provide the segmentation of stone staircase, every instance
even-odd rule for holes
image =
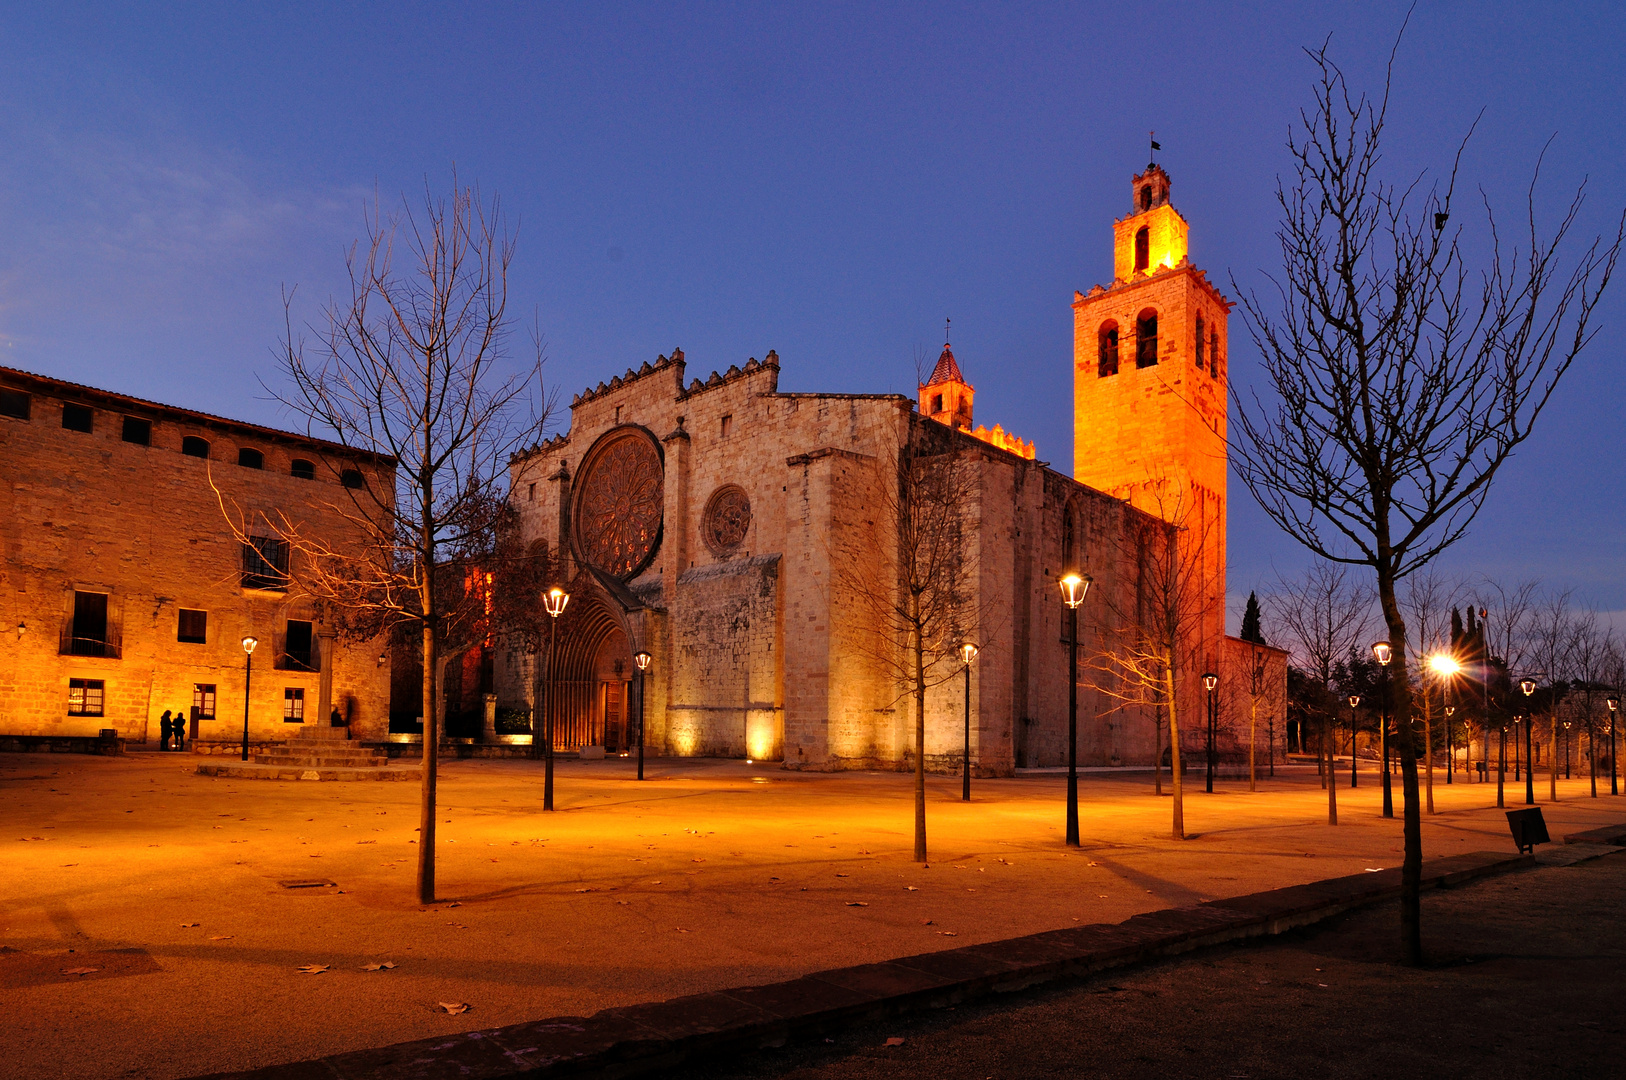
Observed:
[[[422,769],[416,765],[392,765],[384,752],[353,744],[348,728],[302,725],[288,742],[254,753],[250,762],[217,760],[197,766],[198,775],[243,778],[346,781],[359,780],[419,780]]]

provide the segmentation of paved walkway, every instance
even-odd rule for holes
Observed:
[[[1396,865],[1400,824],[1378,818],[1370,775],[1356,794],[1340,789],[1341,827],[1324,826],[1324,796],[1312,775],[1287,778],[1255,796],[1234,780],[1187,798],[1188,842],[1167,839],[1169,800],[1150,794],[1150,776],[1101,776],[1083,784],[1084,849],[1069,853],[1060,844],[1062,778],[1049,776],[976,782],[972,804],[959,803],[957,779],[930,781],[930,869],[910,860],[910,778],[899,774],[806,775],[740,763],[652,762],[650,781],[638,786],[624,761],[560,764],[558,813],[539,812],[540,767],[525,761],[450,761],[442,774],[441,904],[424,910],[412,898],[416,785],[234,782],[191,774],[191,759],[0,755],[8,873],[0,876],[0,944],[36,959],[22,966],[0,956],[1,1051],[19,1067],[66,1077],[178,1077],[311,1058],[359,1048],[719,989],[1077,925]],[[1442,812],[1424,826],[1430,856],[1512,848],[1489,784],[1435,789]],[[1553,835],[1626,821],[1626,798],[1586,799],[1577,780],[1547,817]],[[60,959],[56,977],[12,986],[5,971],[42,970],[40,957]],[[86,951],[135,950],[101,966],[75,960]],[[468,1003],[468,1013],[448,1016],[437,1002]],[[334,881],[335,885],[287,889],[280,882]],[[60,975],[73,966],[102,968],[82,976]]]

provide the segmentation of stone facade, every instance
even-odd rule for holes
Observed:
[[[975,607],[982,612],[981,653],[972,670],[972,759],[982,773],[1006,774],[1019,765],[1058,765],[1066,759],[1067,659],[1063,603],[1055,582],[1064,565],[1064,517],[1074,514],[1079,545],[1100,590],[1131,589],[1134,567],[1120,540],[1130,519],[1161,529],[1148,515],[1023,456],[924,417],[905,396],[780,393],[777,355],[685,384],[685,359],[678,351],[576,398],[570,431],[515,458],[511,491],[530,536],[561,556],[577,609],[576,632],[594,636],[564,652],[595,657],[610,640],[628,656],[640,647],[653,654],[646,690],[646,745],[660,753],[750,757],[810,768],[899,767],[913,757],[913,702],[876,658],[875,628],[839,581],[834,562],[844,550],[883,551],[896,540],[884,513],[886,484],[896,484],[898,451],[914,436],[966,461],[976,495],[962,512]],[[647,560],[623,578],[590,569],[576,515],[585,495],[574,486],[604,450],[631,432],[660,449],[660,518]],[[1107,711],[1087,688],[1080,688],[1081,761],[1102,764],[1150,761],[1154,737],[1149,717]],[[964,679],[956,669],[940,671],[928,697],[926,755],[934,769],[958,768],[963,737]],[[719,545],[707,511],[721,492],[740,492],[749,503],[749,522],[733,521],[733,546]],[[528,659],[499,663],[498,694],[504,704],[529,705]],[[558,730],[604,731],[612,719],[555,716]],[[559,669],[561,687],[590,676],[585,665]],[[1080,652],[1092,649],[1092,620],[1086,608]],[[602,709],[603,690],[582,700]]]
[[[256,637],[248,714],[250,739],[257,744],[288,738],[287,713],[301,713],[303,724],[320,724],[324,672],[330,677],[330,699],[358,737],[381,737],[387,731],[388,675],[379,641],[337,646],[324,636],[308,598],[264,575],[275,567],[246,564],[243,548],[224,517],[221,500],[250,514],[284,511],[340,543],[350,530],[335,508],[348,503],[344,484],[358,477],[393,491],[394,462],[316,440],[0,367],[0,734],[95,735],[104,728],[133,741],[157,740],[161,714],[179,711],[188,716],[188,735],[206,742],[241,740],[244,720],[245,636]]]

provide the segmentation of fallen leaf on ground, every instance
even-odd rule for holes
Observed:
[[[679,927],[675,928],[676,932],[686,933],[690,933],[691,931],[684,928]]]
[[[470,1005],[466,1003],[439,1002],[438,1007],[448,1014],[455,1015],[469,1011]]]
[[[594,891],[592,888],[581,888],[574,891],[580,893],[588,893]]]
[[[367,840],[357,841],[358,844],[376,844],[378,841],[371,839]]]
[[[904,1038],[898,1037],[891,1037],[886,1040],[885,1045],[890,1047],[904,1045],[905,1041]]]
[[[939,931],[938,933],[942,936],[957,936],[957,932],[947,931]]]
[[[396,965],[392,962],[383,962],[381,963],[371,963],[364,966],[363,970],[368,971],[392,970]]]
[[[865,902],[847,902],[845,906],[856,907],[865,907],[870,906]]]
[[[906,891],[918,891],[917,887],[909,886],[905,886]]]
[[[934,924],[934,920],[927,918],[929,919],[922,919],[921,922],[922,925],[929,926]]]
[[[199,926],[201,924],[194,922],[189,923],[184,923],[180,924],[180,928],[190,928]]]
[[[90,967],[77,967],[79,968],[62,969],[61,973],[65,975],[83,975],[98,972],[100,968]]]
[[[231,939],[234,935],[211,935],[209,940],[214,941],[219,941]]]
[[[449,908],[455,908],[461,906],[461,902],[453,902],[445,906]]]
[[[329,969],[329,965],[316,965],[304,965],[299,968],[300,973],[317,974],[326,973]]]

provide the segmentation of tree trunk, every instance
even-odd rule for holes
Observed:
[[[1161,736],[1161,722],[1156,718],[1154,709],[1154,746],[1155,750],[1154,761],[1154,794],[1161,797],[1163,791],[1161,768],[1162,749]]]
[[[1549,729],[1549,741],[1550,763],[1549,769],[1550,785],[1550,801],[1556,802],[1558,798],[1557,791],[1558,767],[1559,760],[1558,745],[1559,722],[1557,717],[1556,705],[1552,708]]]
[[[436,793],[439,737],[438,710],[435,699],[437,660],[436,632],[431,622],[423,625],[423,689],[424,699],[421,801],[417,879],[420,904],[432,904],[435,899],[435,845]]]
[[[1250,695],[1251,699],[1250,710],[1250,731],[1249,764],[1250,775],[1249,788],[1250,792],[1256,792],[1256,774],[1255,757],[1257,714],[1257,703],[1256,696]]]
[[[1185,840],[1183,821],[1183,783],[1177,710],[1175,694],[1175,672],[1171,657],[1166,652],[1164,664],[1171,751],[1171,781],[1173,801],[1172,834],[1174,839]]]
[[[920,631],[920,601],[917,595],[912,602],[912,613],[915,624],[914,644],[915,722],[915,789],[914,793],[915,811],[915,861],[923,863],[927,861],[925,779],[924,750],[926,687],[924,672],[924,645]]]
[[[1431,702],[1425,685],[1424,692],[1424,750],[1426,766],[1425,778],[1426,810],[1432,816],[1435,812],[1433,785],[1433,765],[1431,719]]]
[[[1412,702],[1406,663],[1406,628],[1396,598],[1394,577],[1388,561],[1390,554],[1385,543],[1381,548],[1382,563],[1378,573],[1379,595],[1393,653],[1390,700],[1401,757],[1403,802],[1403,848],[1401,908],[1403,961],[1409,965],[1420,966],[1423,961],[1420,930],[1420,890],[1422,853],[1416,742],[1411,722]]]

